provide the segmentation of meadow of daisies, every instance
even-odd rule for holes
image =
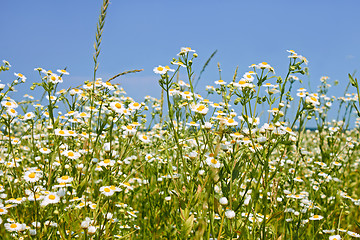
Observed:
[[[349,74],[349,83],[343,96],[329,96],[328,92],[331,85],[328,77],[322,77],[316,92],[308,91],[302,84],[302,78],[308,71],[306,58],[292,50],[288,51],[289,67],[286,75],[279,77],[271,65],[265,62],[250,65],[246,73],[236,70],[232,79],[221,79],[221,65],[212,85],[206,86],[206,96],[198,95],[198,73],[194,73],[193,64],[197,64],[198,53],[186,46],[167,64],[157,66],[152,70],[157,74],[162,91],[160,100],[147,95],[142,102],[135,102],[114,79],[122,75],[139,71],[135,70],[119,74],[110,79],[102,79],[97,76],[99,50],[108,1],[104,0],[96,34],[94,78],[79,86],[63,89],[62,84],[72,78],[66,69],[34,69],[40,75],[20,101],[15,89],[27,79],[20,73],[0,84],[0,142],[0,239],[276,239],[347,239],[360,238],[360,177],[359,173],[360,155],[358,116],[359,104],[359,85],[357,79]],[[11,64],[4,60],[0,67],[0,73],[11,70]],[[335,119],[328,118],[328,113],[333,107],[338,113]],[[42,92],[35,99],[30,92],[34,90]],[[311,131],[307,129],[310,121],[317,127]]]

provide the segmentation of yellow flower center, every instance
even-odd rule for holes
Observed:
[[[105,163],[107,164],[110,163],[110,159],[105,159],[104,162]]]
[[[68,152],[68,156],[73,157],[74,155],[74,153],[72,152]]]
[[[201,105],[197,108],[197,111],[201,111],[205,109],[205,106]]]
[[[66,180],[70,178],[67,176],[62,176],[61,178],[62,180]]]
[[[165,69],[162,67],[157,67],[158,72],[159,71],[163,71]]]
[[[212,160],[211,158],[211,163],[213,164],[217,164],[217,160],[213,158]]]
[[[55,200],[56,198],[56,196],[54,195],[49,195],[48,199],[49,198],[51,200]]]
[[[121,108],[123,106],[119,103],[116,103],[115,106],[117,108]]]
[[[33,172],[32,172],[27,176],[30,178],[35,178],[36,174]]]
[[[109,192],[112,191],[108,188],[105,188],[104,190],[105,192]]]
[[[10,228],[14,229],[17,228],[17,224],[16,223],[12,223],[10,226]]]

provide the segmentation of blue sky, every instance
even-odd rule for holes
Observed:
[[[188,46],[196,50],[200,56],[195,63],[195,68],[198,72],[212,52],[217,49],[217,54],[202,77],[202,86],[218,81],[217,62],[221,62],[223,79],[230,80],[238,64],[240,73],[247,71],[250,64],[265,61],[271,64],[275,69],[277,74],[283,75],[286,70],[288,62],[286,49],[292,49],[308,58],[309,62],[310,77],[302,77],[306,83],[310,80],[313,92],[320,81],[320,76],[327,75],[332,80],[340,80],[340,87],[332,89],[331,94],[338,95],[347,83],[347,73],[359,69],[360,61],[360,17],[359,13],[360,1],[312,1],[308,0],[300,1],[216,1],[212,0],[184,1],[121,1],[113,0],[110,4],[106,20],[101,48],[100,64],[98,77],[107,78],[126,70],[144,68],[143,72],[118,79],[130,96],[140,101],[145,95],[160,96],[160,90],[157,83],[157,77],[151,70],[158,65],[167,65],[183,46]],[[64,87],[75,86],[92,77],[93,62],[92,57],[96,26],[102,1],[88,0],[36,1],[2,1],[0,10],[1,30],[0,47],[0,59],[7,59],[13,66],[10,73],[0,75],[2,82],[13,81],[13,72],[20,72],[27,76],[28,82],[26,86],[18,89],[22,93],[28,93],[30,82],[39,80],[33,69],[37,67],[55,70],[66,66],[71,75],[65,78]]]

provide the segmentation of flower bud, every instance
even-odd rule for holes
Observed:
[[[222,197],[219,199],[219,203],[222,205],[227,205],[228,203],[228,199],[226,197]]]

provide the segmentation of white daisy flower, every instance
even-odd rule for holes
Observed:
[[[28,120],[32,119],[36,116],[35,115],[33,112],[29,112],[24,115],[24,119],[25,121]]]
[[[231,219],[235,217],[236,213],[232,210],[228,210],[225,212],[225,216],[229,219]]]
[[[59,202],[60,202],[60,198],[57,194],[53,192],[49,192],[46,196],[45,195],[41,204],[41,206],[46,206],[50,204],[55,204]]]
[[[66,175],[63,176],[59,178],[57,178],[57,182],[60,183],[69,183],[73,181],[73,177],[70,177]]]
[[[213,157],[209,157],[206,159],[206,163],[211,167],[216,168],[220,168],[221,165],[219,161],[218,161]]]
[[[24,231],[26,228],[26,224],[16,223],[18,222],[13,222],[11,223],[5,223],[4,226],[7,231],[12,232],[17,232]]]
[[[120,102],[111,102],[110,104],[110,108],[114,111],[118,113],[122,113],[120,112],[124,109],[124,105]]]
[[[62,70],[58,69],[57,72],[64,75],[69,75],[69,73],[64,69],[60,69]]]
[[[140,140],[144,143],[150,143],[151,141],[149,137],[144,134],[140,134],[139,136],[139,140]]]
[[[15,101],[11,100],[9,101],[3,101],[2,100],[1,105],[7,108],[17,108],[18,106],[18,105]]]
[[[81,154],[78,152],[70,150],[66,150],[62,152],[61,151],[61,155],[65,156],[70,159],[74,159],[73,160],[77,159],[81,157]]]
[[[154,73],[158,74],[162,74],[161,75],[166,73],[168,71],[164,66],[158,65],[160,66],[156,67],[153,69]]]
[[[18,114],[16,110],[12,108],[8,108],[6,111],[8,115],[10,115],[12,117],[16,117]]]
[[[192,105],[191,107],[191,111],[193,111],[201,114],[206,115],[209,109],[203,104],[195,104],[197,105]]]
[[[215,84],[220,85],[225,85],[226,83],[226,82],[220,79],[220,80],[215,81]]]
[[[136,102],[133,102],[129,104],[128,108],[129,108],[133,110],[139,110],[140,109],[142,105],[141,104]]]
[[[320,220],[324,218],[323,216],[319,215],[313,215],[313,216],[308,219],[310,220],[314,220],[312,221],[316,220]]]
[[[39,151],[44,154],[48,154],[52,151],[48,148],[44,147],[42,148],[40,148]]]
[[[111,190],[111,186],[102,186],[100,189],[101,194],[105,195],[106,196],[112,196],[115,192],[112,188]]]
[[[104,159],[104,160],[99,162],[98,165],[104,167],[110,166],[114,166],[115,165],[115,161],[110,159]]]
[[[41,172],[30,171],[26,171],[28,172],[25,172],[23,178],[24,178],[26,182],[35,182],[39,181],[42,176]]]

